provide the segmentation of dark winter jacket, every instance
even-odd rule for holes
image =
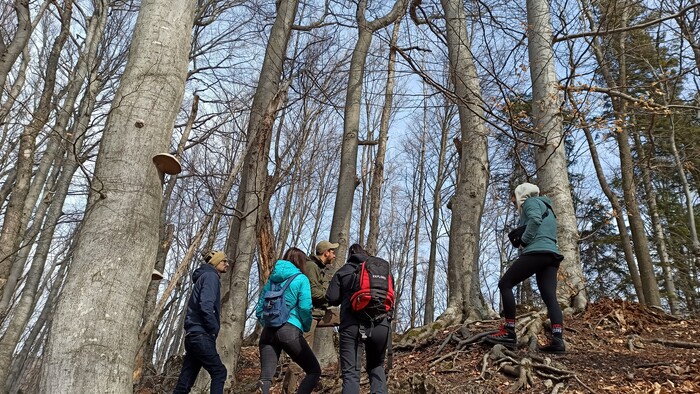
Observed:
[[[360,265],[370,257],[364,254],[352,254],[349,258],[346,264],[336,271],[331,280],[326,293],[326,298],[330,306],[335,306],[340,305],[340,322],[339,329],[343,329],[351,326],[360,324],[360,321],[352,310],[350,299],[351,298],[354,284],[354,274]],[[378,324],[389,325],[388,320],[384,319]]]
[[[214,336],[218,335],[220,328],[220,280],[218,272],[215,267],[208,264],[202,264],[192,275],[194,286],[189,300],[184,324],[184,328],[187,333],[205,333]]]

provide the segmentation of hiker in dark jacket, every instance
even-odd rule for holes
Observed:
[[[390,332],[390,311],[387,316],[375,322],[362,321],[352,309],[350,300],[354,289],[354,275],[360,265],[369,258],[366,251],[358,244],[354,244],[349,247],[347,263],[336,272],[332,278],[326,296],[330,306],[340,305],[339,345],[341,370],[343,379],[342,394],[360,394],[361,344],[364,344],[366,361],[366,370],[369,376],[370,384],[370,393],[375,394],[382,394],[387,393],[387,386],[384,363]]]
[[[321,369],[315,355],[303,336],[303,332],[307,332],[311,329],[312,313],[311,291],[308,278],[304,275],[302,270],[306,261],[306,254],[299,249],[293,247],[286,251],[282,260],[277,261],[268,280],[261,291],[255,314],[263,327],[259,342],[261,371],[258,389],[264,394],[269,393],[276,368],[282,349],[296,363],[303,369],[307,376],[300,383],[297,393],[302,394],[311,393],[320,379]],[[267,327],[264,322],[263,315],[263,306],[265,293],[271,289],[273,284],[282,284],[293,277],[284,293],[285,303],[289,311],[289,316],[285,324],[279,327]]]
[[[182,367],[177,384],[174,390],[174,394],[189,393],[202,367],[210,374],[211,380],[210,393],[223,393],[227,371],[217,352],[216,341],[220,327],[220,275],[228,271],[229,263],[226,255],[220,251],[212,251],[204,255],[204,262],[192,275],[194,286],[188,302],[187,311],[184,324],[185,333],[185,354]]]
[[[505,273],[499,282],[499,287],[503,303],[505,321],[498,333],[485,337],[486,341],[493,344],[500,344],[513,348],[517,346],[517,337],[515,332],[516,320],[516,306],[513,291],[513,287],[532,276],[536,276],[537,285],[547,309],[551,323],[551,330],[552,338],[549,344],[539,347],[540,351],[550,353],[565,353],[565,347],[563,339],[563,316],[556,296],[557,274],[560,263],[564,258],[560,253],[557,244],[557,229],[556,216],[552,210],[550,198],[543,196],[539,196],[539,189],[535,184],[524,183],[516,187],[511,200],[518,210],[520,217],[519,226],[527,226],[521,238],[520,255]]]

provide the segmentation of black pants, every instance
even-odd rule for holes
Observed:
[[[557,277],[557,273],[561,259],[561,257],[552,253],[534,253],[521,255],[505,273],[498,284],[503,301],[504,315],[506,319],[515,319],[516,315],[516,307],[515,298],[513,294],[513,287],[535,274],[536,276],[537,285],[544,302],[547,307],[548,313],[552,324],[562,324],[563,320],[562,313],[556,297]]]
[[[384,364],[390,329],[388,321],[386,319],[376,325],[363,328],[367,339],[363,339],[360,330],[360,325],[353,325],[341,328],[339,332],[340,346],[340,359],[343,382],[342,387],[342,394],[360,394],[361,344],[364,344],[366,359],[366,369],[369,376],[371,394],[387,394],[387,385]]]
[[[211,380],[210,393],[217,394],[223,393],[224,384],[227,376],[227,371],[220,358],[217,352],[215,338],[206,334],[188,334],[185,338],[185,347],[186,351],[181,372],[175,389],[173,394],[184,394],[189,393],[196,380],[199,372],[202,367],[210,374]]]
[[[259,343],[261,370],[260,380],[263,394],[269,393],[270,388],[282,349],[288,354],[290,358],[302,368],[306,375],[300,384],[297,393],[302,394],[311,393],[320,379],[321,373],[321,369],[318,361],[311,348],[303,337],[301,330],[292,324],[287,323],[280,328],[264,328],[261,334]]]

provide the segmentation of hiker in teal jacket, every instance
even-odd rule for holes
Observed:
[[[517,345],[517,337],[515,331],[516,319],[516,307],[513,287],[532,276],[536,274],[537,285],[548,311],[552,329],[552,339],[548,345],[539,347],[540,351],[550,353],[565,353],[565,347],[562,333],[563,329],[563,316],[556,297],[557,277],[558,268],[563,258],[557,246],[557,229],[556,216],[552,210],[551,201],[547,196],[539,196],[539,189],[535,184],[524,183],[516,187],[512,199],[520,215],[519,226],[525,226],[525,230],[520,239],[520,256],[504,274],[499,283],[503,306],[505,321],[498,333],[485,337],[486,342],[503,345],[513,348]]]
[[[311,348],[303,337],[303,332],[307,332],[311,329],[312,311],[311,291],[309,281],[302,271],[307,259],[306,255],[300,249],[291,248],[286,251],[282,260],[277,261],[269,278],[261,291],[255,314],[263,327],[259,343],[261,370],[260,379],[258,386],[263,394],[269,393],[280,354],[283,349],[288,356],[303,369],[307,376],[300,383],[297,393],[311,393],[320,379],[321,373],[321,368]],[[286,290],[284,295],[287,307],[290,313],[286,323],[279,327],[265,327],[263,320],[263,304],[265,292],[271,289],[272,284],[282,284],[295,275]]]

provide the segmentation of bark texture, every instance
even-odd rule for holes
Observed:
[[[478,275],[477,265],[480,247],[481,221],[489,178],[488,131],[484,124],[481,106],[481,92],[477,73],[470,47],[471,42],[468,36],[465,12],[463,4],[460,0],[441,0],[445,17],[450,76],[454,85],[460,123],[460,138],[457,144],[459,159],[457,182],[454,195],[450,203],[452,213],[449,235],[448,276],[448,300],[447,309],[440,318],[449,321],[460,321],[465,319],[481,317],[484,310],[478,291],[473,291],[473,277]]]
[[[528,38],[528,49],[533,100],[532,107],[535,131],[541,134],[541,141],[535,157],[538,170],[538,182],[542,193],[550,197],[557,217],[558,233],[558,246],[565,258],[560,267],[557,293],[560,303],[582,311],[587,303],[584,278],[579,256],[578,241],[579,236],[568,175],[568,166],[565,148],[561,108],[562,101],[559,94],[559,88],[554,66],[554,52],[552,46],[552,32],[548,0],[527,0]]]
[[[133,393],[132,376],[143,303],[157,251],[159,214],[162,201],[162,184],[151,158],[158,153],[167,152],[175,119],[182,100],[187,69],[196,2],[174,2],[163,0],[148,0],[142,2],[135,28],[128,61],[107,122],[95,168],[93,186],[94,203],[88,206],[71,265],[71,270],[55,312],[43,363],[40,391],[49,393],[89,392]]]
[[[272,129],[271,121],[276,111],[275,100],[278,96],[286,51],[298,7],[298,0],[284,0],[277,3],[277,14],[271,30],[256,91],[253,100],[248,128],[248,146],[245,158],[236,208],[238,212],[233,220],[228,240],[227,254],[233,263],[228,281],[224,281],[222,288],[222,318],[219,344],[221,357],[228,370],[227,384],[233,382],[245,328],[246,317],[246,309],[239,306],[247,301],[250,272],[257,243],[258,209],[263,202],[267,177],[268,154]]]

